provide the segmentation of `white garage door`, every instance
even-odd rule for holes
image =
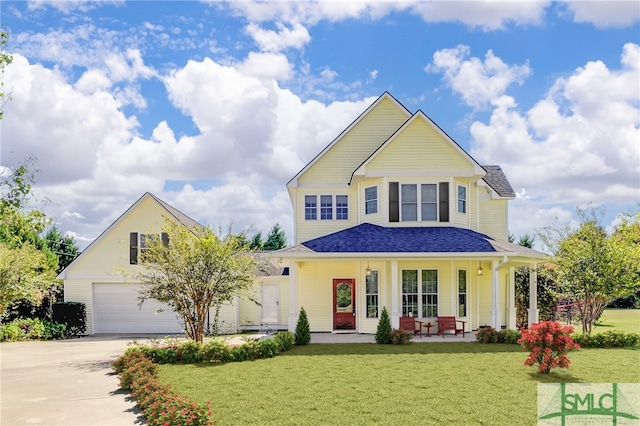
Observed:
[[[172,310],[167,307],[162,313],[155,313],[158,309],[166,306],[156,301],[148,299],[139,308],[138,303],[138,289],[142,286],[133,284],[126,285],[119,283],[93,283],[94,315],[94,333],[148,333],[169,334],[184,333],[182,322]]]

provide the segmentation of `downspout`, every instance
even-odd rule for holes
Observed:
[[[494,329],[499,330],[501,329],[501,312],[499,300],[499,277],[498,273],[499,269],[506,265],[508,262],[508,256],[505,255],[500,263],[496,260],[492,260],[492,298],[491,325]]]

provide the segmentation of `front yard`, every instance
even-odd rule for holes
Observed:
[[[215,364],[174,364],[160,365],[160,379],[177,387],[177,391],[199,402],[211,400],[212,420],[218,425],[255,424],[266,425],[353,424],[448,424],[523,425],[536,423],[536,387],[538,382],[640,382],[640,351],[625,349],[584,349],[570,354],[571,366],[570,370],[555,370],[549,375],[538,374],[536,369],[522,365],[527,356],[518,345],[437,342],[398,346],[367,344],[314,344],[293,349],[274,358],[239,363]]]

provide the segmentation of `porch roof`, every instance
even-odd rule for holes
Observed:
[[[278,251],[284,257],[310,257],[330,255],[336,255],[340,257],[355,256],[359,253],[366,254],[412,255],[445,257],[474,256],[486,257],[507,255],[541,259],[548,257],[544,253],[505,241],[496,240],[488,236],[469,229],[453,227],[385,227],[366,223],[295,245]]]

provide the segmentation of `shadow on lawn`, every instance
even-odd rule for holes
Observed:
[[[282,353],[277,356],[318,356],[341,355],[378,355],[401,354],[452,354],[522,352],[521,346],[512,344],[483,344],[472,342],[462,342],[442,343],[413,343],[406,345],[383,345],[372,343],[343,343],[337,344],[333,343],[321,344],[323,343],[303,346],[295,346],[289,351]]]

